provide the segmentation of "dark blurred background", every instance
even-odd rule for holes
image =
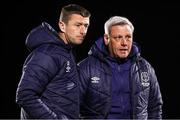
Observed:
[[[91,22],[86,39],[83,44],[76,47],[77,62],[86,57],[91,46],[97,38],[103,35],[104,29],[104,22],[110,17],[116,15],[125,16],[133,23],[135,28],[134,37],[134,41],[138,42],[141,46],[141,55],[149,61],[155,69],[161,89],[164,104],[163,109],[163,118],[170,119],[176,119],[180,118],[180,87],[179,83],[180,79],[179,74],[180,76],[180,54],[179,45],[180,41],[179,37],[180,33],[180,21],[179,4],[173,1],[167,2],[158,2],[154,1],[136,2],[126,1],[110,0],[109,2],[105,1],[69,0],[24,0],[17,1],[7,1],[1,4],[3,7],[1,17],[3,29],[3,50],[1,71],[3,71],[1,79],[1,84],[0,119],[18,119],[20,116],[20,108],[15,102],[16,89],[21,76],[22,68],[25,59],[29,53],[24,44],[26,37],[30,30],[45,21],[47,22],[56,29],[59,15],[62,6],[71,3],[77,3],[88,9],[92,13]]]

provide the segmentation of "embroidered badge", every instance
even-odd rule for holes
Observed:
[[[149,86],[150,82],[149,84],[149,76],[148,72],[141,72],[141,75],[142,85],[145,87]]]

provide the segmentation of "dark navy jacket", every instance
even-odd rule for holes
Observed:
[[[81,102],[80,113],[83,118],[100,119],[107,118],[109,112],[111,107],[111,93],[112,73],[111,68],[107,62],[107,55],[105,49],[106,49],[103,40],[99,39],[92,47],[89,52],[89,56],[78,64],[78,68],[80,77],[80,90],[81,94],[80,96]],[[150,119],[152,118],[157,119],[161,119],[162,115],[162,104],[163,104],[159,86],[154,70],[150,64],[146,60],[140,56],[140,53],[127,57],[132,60],[132,64],[130,68],[130,72],[129,76],[130,82],[130,89],[131,93],[130,97],[131,111],[131,118],[140,119]],[[137,45],[134,42],[132,49],[138,49]]]
[[[20,106],[22,108],[21,113],[21,118],[27,118],[34,119],[32,118],[41,119],[50,119],[73,118],[78,118],[79,114],[79,98],[78,93],[79,95],[78,80],[78,76],[76,68],[76,64],[73,57],[70,45],[66,45],[58,36],[57,32],[47,23],[43,22],[41,25],[31,31],[28,36],[26,42],[27,47],[31,52],[27,58],[24,64],[23,69],[23,73],[17,89],[16,101]]]

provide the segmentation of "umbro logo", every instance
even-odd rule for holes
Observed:
[[[98,77],[92,77],[91,79],[91,83],[99,83],[100,78]]]
[[[66,72],[70,72],[71,68],[70,65],[70,61],[67,61],[66,66]]]

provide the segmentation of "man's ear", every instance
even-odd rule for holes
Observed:
[[[61,32],[65,32],[65,23],[61,21],[59,21],[58,26],[59,24],[59,28]]]
[[[110,40],[108,35],[106,34],[104,34],[104,39],[105,45],[108,45]]]

